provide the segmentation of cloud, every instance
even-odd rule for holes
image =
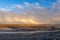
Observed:
[[[29,6],[31,5],[27,2],[24,2],[25,6]]]
[[[60,24],[60,17],[56,17],[54,18],[55,17],[52,18],[50,23],[53,24]]]
[[[57,0],[58,3],[60,3],[60,0]]]
[[[0,16],[0,21],[1,23],[2,19]]]
[[[23,8],[22,5],[18,5],[20,4],[14,6],[17,8]]]
[[[1,21],[2,23],[23,23],[24,24],[26,23],[26,24],[44,24],[44,23],[49,23],[44,21],[43,19],[46,18],[45,20],[48,19],[46,18],[47,16],[45,14],[46,13],[46,10],[43,8],[42,10],[41,8],[37,8],[34,6],[34,8],[31,9],[31,7],[28,8],[27,6],[28,10],[27,9],[21,10],[22,12],[21,13],[15,13],[16,12],[4,11],[4,10],[0,11],[0,15],[1,15]],[[38,7],[38,6],[36,5]],[[20,7],[20,6],[19,6]],[[17,7],[18,8],[18,7]],[[20,8],[19,9],[20,9]]]
[[[13,12],[6,11],[4,12],[5,11],[0,11],[1,18],[0,19],[1,22],[0,23],[2,22],[3,23],[17,23],[26,24],[24,23],[29,24],[41,24],[39,23],[43,24],[45,22],[40,21],[39,22],[35,16],[37,16],[37,15],[33,9],[33,11],[29,11],[29,13],[26,9],[23,14],[23,11],[21,14]],[[32,13],[33,13],[33,14],[32,15]],[[3,17],[3,15],[4,15],[4,16]]]
[[[4,8],[0,8],[0,11],[9,11],[11,9]]]
[[[44,8],[40,6],[38,2],[37,1],[34,5],[35,8],[42,8],[42,9]]]
[[[13,11],[15,12],[8,11],[0,10],[0,23],[16,23],[19,24],[17,23],[21,24],[19,23],[24,24],[53,24],[51,23],[56,24],[60,23],[60,11],[59,7],[60,9],[59,3],[53,3],[50,9],[46,8],[40,6],[39,3],[32,4],[34,5],[32,7],[29,3],[25,2],[25,5],[27,9],[23,8],[22,5],[15,5],[16,10],[17,9],[21,9],[20,10],[18,10],[22,12],[17,12]]]
[[[39,6],[39,3],[37,1],[36,5]]]

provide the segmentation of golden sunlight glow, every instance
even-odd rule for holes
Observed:
[[[3,20],[9,23],[13,23],[13,19],[10,17],[5,17],[5,20]]]
[[[41,21],[39,21],[32,18],[26,18],[14,17],[8,16],[10,17],[5,17],[4,19],[0,18],[1,21],[4,21],[4,23],[9,23],[7,24],[11,23],[13,24],[16,23],[20,24],[18,23],[23,24],[45,24]]]
[[[15,16],[14,21],[19,22],[25,23],[28,24],[38,24],[40,23],[32,19],[20,18],[16,17]]]
[[[0,21],[2,21],[2,18],[0,16]]]
[[[32,19],[28,19],[29,22],[34,24],[38,24],[40,23]]]

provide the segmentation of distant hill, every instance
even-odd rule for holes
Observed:
[[[25,30],[60,30],[60,24],[0,24],[0,28],[4,27],[3,28],[5,27],[10,28],[12,28],[16,30],[22,30],[20,29]]]
[[[17,27],[28,28],[36,28],[47,27],[53,27],[60,26],[60,24],[0,24],[0,27]]]

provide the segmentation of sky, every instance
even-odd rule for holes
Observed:
[[[0,24],[60,24],[60,0],[0,0]]]

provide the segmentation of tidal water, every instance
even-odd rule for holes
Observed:
[[[42,32],[30,34],[26,34],[18,33],[13,34],[5,33],[0,33],[0,40],[60,40],[60,31],[56,31],[58,32]]]

